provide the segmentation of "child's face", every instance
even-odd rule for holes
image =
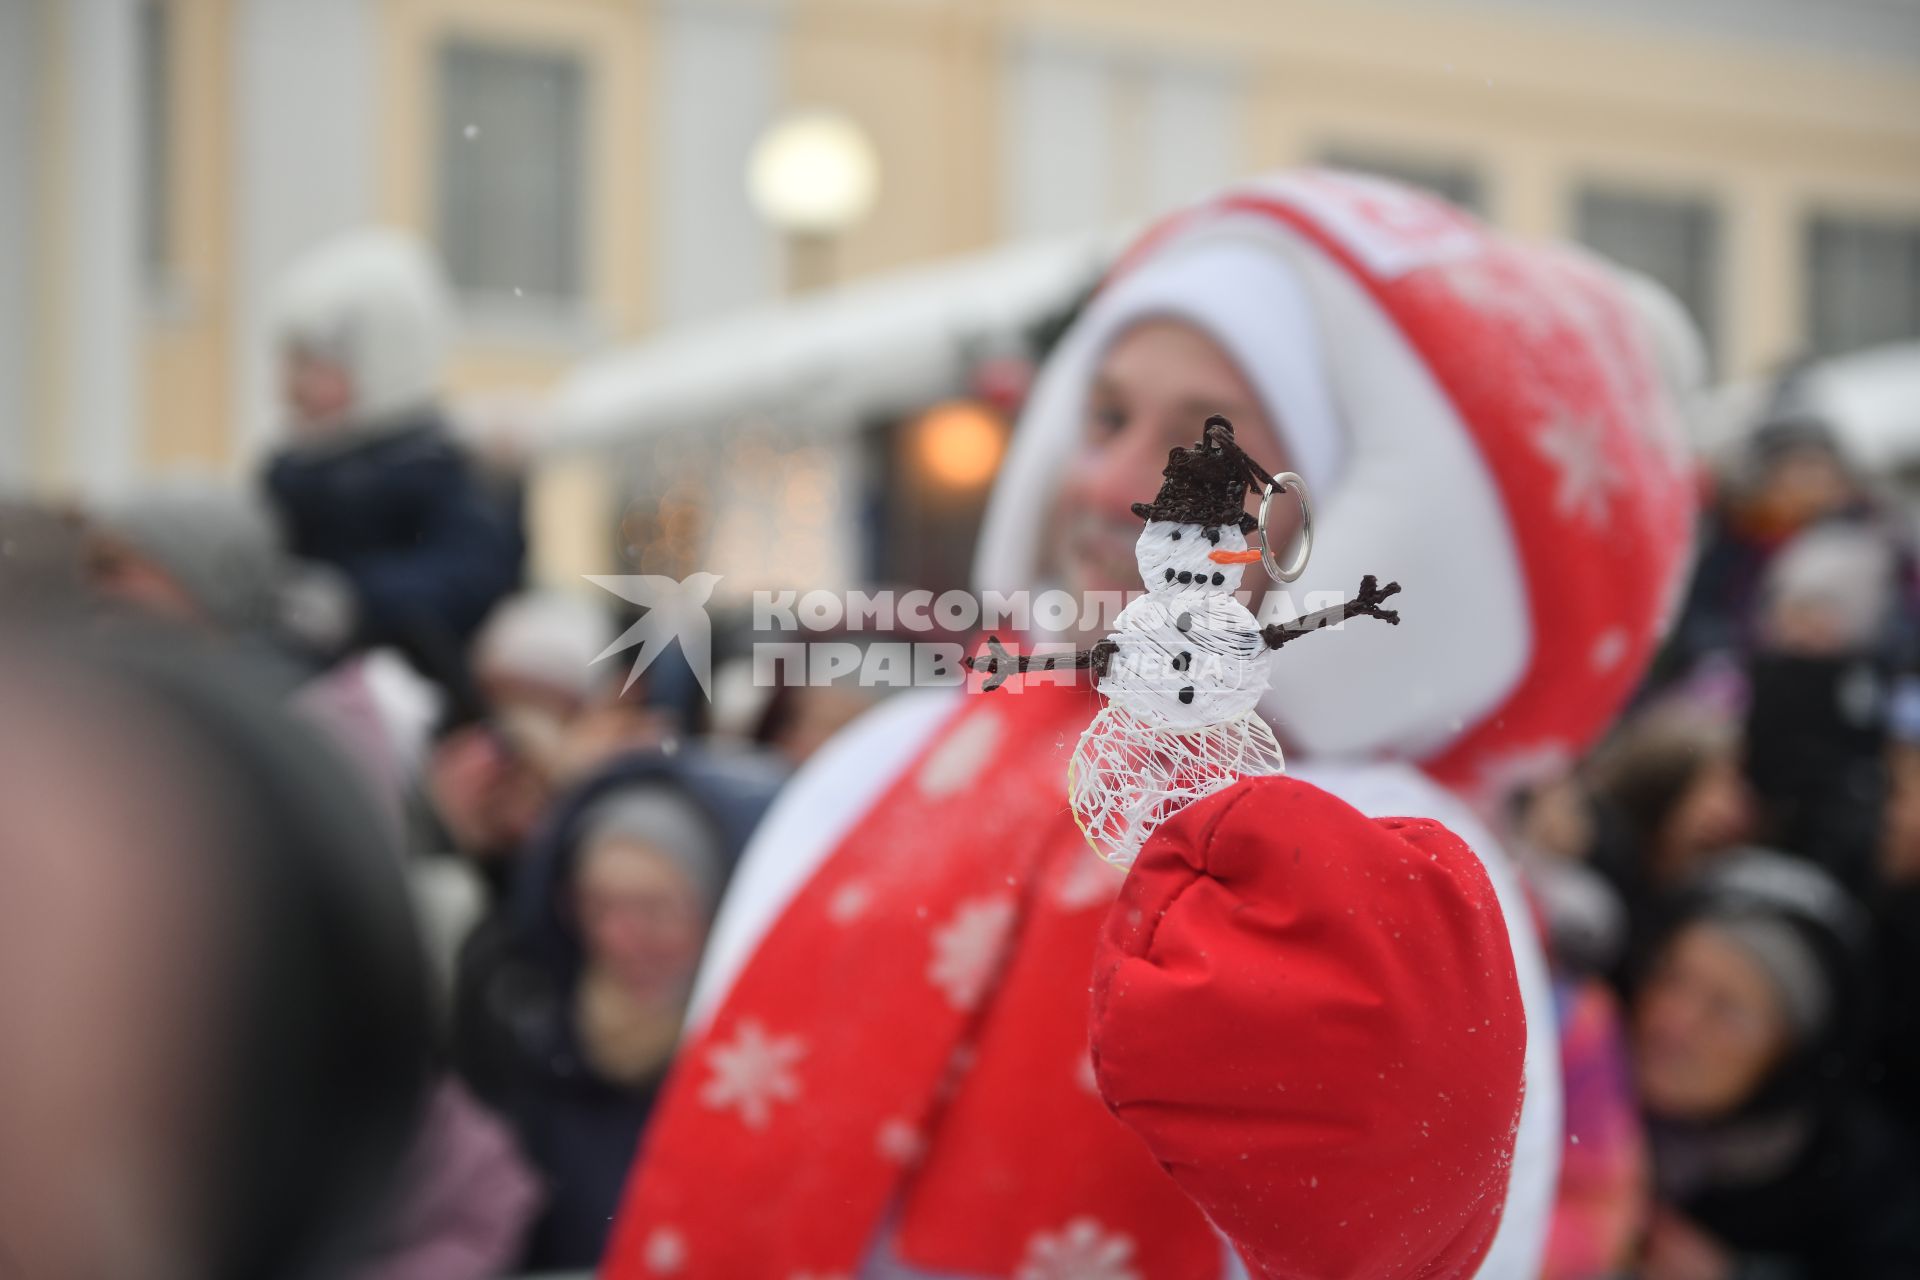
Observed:
[[[1130,510],[1130,503],[1152,499],[1171,449],[1195,445],[1209,416],[1220,413],[1233,422],[1237,439],[1255,458],[1279,471],[1288,467],[1275,425],[1233,359],[1203,331],[1183,321],[1163,319],[1144,321],[1125,332],[1106,350],[1090,389],[1077,452],[1058,491],[1047,534],[1057,568],[1071,592],[1128,592],[1142,589],[1134,552],[1143,524]],[[1276,546],[1290,532],[1275,523]],[[1296,510],[1291,502],[1277,509]]]
[[[297,432],[307,435],[318,434],[345,418],[354,406],[355,390],[350,373],[338,362],[295,345],[287,347],[283,354],[283,393]]]
[[[1789,1047],[1790,1029],[1779,999],[1761,966],[1711,925],[1694,925],[1682,931],[1670,942],[1637,1001],[1635,1023],[1635,1068],[1642,1097],[1653,1114],[1676,1119],[1708,1120],[1726,1114],[1745,1102]]]
[[[575,902],[585,947],[592,960],[615,975],[636,999],[662,1002],[683,995],[705,942],[706,926],[698,891],[670,857],[637,840],[614,838],[598,842],[585,851],[575,886]]]

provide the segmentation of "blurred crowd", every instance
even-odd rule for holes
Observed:
[[[431,267],[407,242],[374,235],[324,250],[292,276],[279,324],[290,435],[253,484],[173,481],[79,511],[0,507],[0,1026],[0,1041],[38,1051],[0,1058],[0,1275],[469,1277],[590,1268],[601,1255],[629,1165],[679,1036],[697,965],[735,860],[786,773],[861,702],[786,690],[754,738],[706,734],[603,654],[621,622],[601,601],[523,589],[525,546],[516,483],[455,442],[436,394],[443,308]],[[1875,496],[1824,424],[1782,403],[1714,487],[1691,588],[1654,677],[1600,751],[1499,799],[1501,824],[1529,879],[1557,967],[1569,1120],[1552,1274],[1680,1279],[1920,1275],[1920,575],[1905,513]]]

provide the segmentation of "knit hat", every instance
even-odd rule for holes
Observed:
[[[1822,1071],[1831,1070],[1832,1055],[1850,1053],[1859,1030],[1861,967],[1869,946],[1869,926],[1862,910],[1835,879],[1807,860],[1770,849],[1745,847],[1710,864],[1685,892],[1669,933],[1692,923],[1710,927],[1739,947],[1763,969],[1778,994],[1795,1035],[1795,1051],[1749,1105],[1759,1110],[1777,1104],[1781,1098],[1815,1087]]]
[[[516,595],[502,602],[491,612],[474,642],[473,663],[477,673],[505,675],[545,686],[576,698],[585,698],[610,676],[612,667],[594,664],[614,635],[606,610],[576,594],[542,590]]]
[[[372,227],[347,233],[311,248],[287,270],[276,288],[274,324],[279,343],[337,363],[351,375],[356,400],[348,414],[355,428],[372,429],[404,421],[406,415],[431,403],[441,392],[442,366],[452,330],[452,306],[440,265],[429,249],[412,234]]]
[[[1576,759],[1637,685],[1685,586],[1694,504],[1693,469],[1680,419],[1698,362],[1671,348],[1693,337],[1670,310],[1649,307],[1655,288],[1577,249],[1508,239],[1432,196],[1373,177],[1315,170],[1281,173],[1224,191],[1163,221],[1136,244],[1056,348],[1035,386],[988,509],[974,572],[979,589],[1004,592],[1039,588],[1043,526],[1080,443],[1091,382],[1115,336],[1137,323],[1169,315],[1201,327],[1235,360],[1278,428],[1286,459],[1314,492],[1315,554],[1292,595],[1349,594],[1367,573],[1403,582],[1400,627],[1353,628],[1336,643],[1292,647],[1273,663],[1262,711],[1310,756],[1416,759],[1448,784],[1489,792]]]
[[[1709,915],[1698,922],[1733,942],[1762,968],[1777,993],[1798,1042],[1812,1040],[1823,1030],[1831,1015],[1833,1000],[1828,978],[1813,947],[1796,928],[1782,920],[1762,915]]]
[[[578,848],[583,859],[596,845],[613,840],[638,842],[668,858],[692,883],[710,914],[716,908],[726,873],[720,836],[712,821],[696,802],[670,787],[654,785],[619,791],[596,803],[580,820]]]
[[[1790,608],[1816,610],[1829,622],[1846,652],[1868,651],[1878,644],[1891,616],[1895,592],[1895,560],[1887,539],[1871,528],[1856,524],[1835,523],[1816,526],[1795,537],[1768,565],[1762,589],[1768,615]]]
[[[248,489],[183,476],[170,480],[95,512],[92,521],[95,530],[163,570],[204,615],[222,630],[237,633],[257,632],[275,625],[286,571],[279,531],[268,509]]]

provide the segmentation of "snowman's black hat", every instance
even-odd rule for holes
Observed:
[[[1265,485],[1270,477],[1235,443],[1231,422],[1217,415],[1207,420],[1201,441],[1192,447],[1173,449],[1163,472],[1163,484],[1151,503],[1133,503],[1131,509],[1139,518],[1216,527],[1238,524],[1243,533],[1253,531],[1258,521],[1244,509],[1249,485]]]

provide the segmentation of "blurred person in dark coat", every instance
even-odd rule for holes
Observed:
[[[492,605],[518,585],[524,553],[518,510],[489,489],[468,454],[451,440],[440,404],[442,363],[451,320],[444,281],[425,247],[397,232],[367,229],[311,249],[283,278],[277,305],[277,337],[291,438],[270,462],[265,478],[294,555],[337,568],[351,615],[348,647],[394,644],[436,681],[458,686],[464,647]]]
[[[1920,1190],[1909,1145],[1862,1092],[1856,1073],[1867,1011],[1864,995],[1865,920],[1838,883],[1801,859],[1749,849],[1707,870],[1661,939],[1634,1001],[1635,1073],[1649,1125],[1658,1203],[1638,1274],[1652,1280],[1787,1280],[1845,1276],[1855,1280],[1888,1280],[1920,1274]]]
[[[1680,621],[1676,625],[1666,663],[1683,673],[1709,653],[1746,654],[1751,644],[1756,601],[1767,566],[1777,552],[1803,530],[1825,520],[1859,518],[1868,510],[1864,494],[1829,423],[1786,405],[1754,429],[1741,458],[1713,510]]]
[[[676,1046],[696,965],[732,865],[781,778],[763,758],[687,749],[643,752],[615,760],[562,803],[529,853],[517,884],[509,924],[477,931],[463,955],[456,999],[456,1058],[470,1082],[510,1118],[546,1181],[547,1209],[535,1229],[524,1264],[531,1269],[583,1268],[599,1261],[636,1147]]]
[[[1874,1082],[1891,1110],[1903,1121],[1911,1138],[1920,1144],[1920,681],[1908,676],[1896,689],[1889,715],[1888,794],[1882,817],[1878,854],[1879,887],[1870,899],[1875,925],[1875,952],[1880,1000],[1874,1057]]]
[[[1762,588],[1755,651],[1749,663],[1751,698],[1746,725],[1746,770],[1760,801],[1761,835],[1769,844],[1814,859],[1856,893],[1866,894],[1873,882],[1880,810],[1885,790],[1884,732],[1886,706],[1891,687],[1888,654],[1901,599],[1898,554],[1883,532],[1863,524],[1837,523],[1806,530],[1780,551],[1768,568]]]
[[[1645,949],[1671,895],[1719,858],[1751,837],[1756,802],[1741,769],[1738,733],[1683,704],[1653,704],[1633,714],[1594,757],[1591,771],[1593,790],[1591,865],[1612,884],[1625,908],[1627,939],[1624,949],[1616,945],[1607,953],[1612,977],[1624,978],[1626,969]]]
[[[0,1044],[0,1272],[42,1280],[138,1277],[226,1280],[345,1275],[378,1235],[392,1171],[411,1142],[428,1078],[429,1022],[423,970],[389,836],[355,778],[315,734],[286,714],[243,658],[166,633],[95,627],[84,633],[0,636]]]
[[[637,690],[620,690],[621,664],[597,661],[615,634],[610,613],[591,597],[545,590],[521,593],[504,600],[489,614],[469,653],[475,699],[471,718],[446,726],[433,745],[425,769],[426,789],[438,827],[430,842],[452,858],[428,858],[447,887],[463,877],[467,929],[481,918],[505,913],[520,859],[532,834],[556,800],[612,758],[671,737],[671,719],[642,703]]]

